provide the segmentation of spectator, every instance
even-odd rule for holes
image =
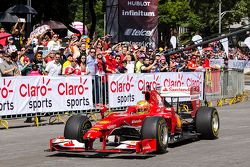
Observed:
[[[64,75],[81,75],[81,71],[78,65],[75,61],[72,61],[70,65],[66,67],[64,71],[63,72]]]
[[[32,69],[32,63],[31,65],[29,57],[25,56],[23,60],[24,61],[24,65],[22,69],[21,68],[21,73],[23,76],[27,76],[30,72]]]
[[[134,73],[135,63],[132,59],[133,59],[133,57],[132,53],[128,51],[124,59],[125,62],[126,60],[126,65],[127,73]],[[124,66],[124,63],[123,64]]]
[[[36,64],[32,64],[32,67],[30,73],[29,72],[28,76],[41,76],[41,72],[40,74],[39,69],[37,65]]]
[[[67,55],[67,61],[63,64],[62,69],[62,74],[64,74],[65,68],[69,66],[71,66],[72,62],[74,61],[73,56],[71,53]]]
[[[11,55],[11,59],[15,65],[16,66],[18,67],[17,71],[18,69],[18,74],[21,75],[21,73],[19,69],[19,62],[20,64],[17,52],[13,52]]]
[[[58,41],[59,37],[57,34],[55,34],[51,37],[53,38],[48,42],[47,46],[49,51],[58,51],[61,46],[59,39]]]
[[[149,59],[150,58],[146,57],[144,59],[143,65],[141,67],[141,73],[150,73],[152,69],[153,70],[155,69],[153,67],[157,64],[157,60],[156,60],[151,64],[149,63]]]
[[[99,85],[98,78],[96,74],[97,74],[97,67],[98,69],[97,65],[98,63],[96,57],[96,49],[94,48],[90,48],[89,55],[87,57],[87,62],[86,60],[88,71],[89,69],[89,74],[93,76],[94,76],[92,80],[92,85],[94,85],[94,88],[92,93],[96,96],[93,97],[93,101],[95,104],[99,103],[99,94],[98,89],[99,91]]]
[[[20,22],[20,19],[18,19],[18,21],[14,26],[12,29],[12,32],[13,44],[16,46],[17,50],[20,50],[24,43],[24,39],[25,31],[24,33],[25,26],[25,22]]]
[[[17,48],[15,44],[14,43],[14,38],[13,37],[9,37],[7,46],[6,49],[7,47],[7,52],[10,54],[13,52],[17,51]]]
[[[17,66],[16,65],[11,59],[9,54],[3,54],[3,59],[4,59],[2,63],[0,64],[0,68],[1,76],[5,77],[14,76],[19,76],[20,74]]]
[[[175,56],[172,56],[170,59],[170,71],[172,72],[176,72],[176,65]]]
[[[192,71],[188,68],[187,63],[186,61],[182,60],[180,62],[180,66],[181,66],[178,70],[178,72],[189,72]]]
[[[104,75],[105,74],[105,70],[104,72],[105,68],[105,65],[106,61],[101,52],[100,51],[97,55],[97,75]]]
[[[135,72],[137,73],[141,73],[141,68],[143,65],[144,60],[145,56],[145,54],[140,54],[139,57],[139,62],[138,60],[135,66]]]
[[[115,69],[116,73],[120,73],[120,69],[122,68],[122,64],[120,63],[121,61],[121,56],[120,55],[116,55],[115,60],[116,64],[115,65]]]
[[[192,56],[190,61],[188,61],[188,67],[191,71],[195,71],[197,67],[196,58],[196,56],[194,55]]]
[[[55,51],[51,51],[48,53],[49,54],[45,56],[44,60],[47,64],[48,63],[54,60],[54,59],[56,52]]]
[[[0,64],[4,61],[4,57],[3,59],[5,52],[4,51],[0,51]]]
[[[37,71],[42,75],[45,74],[46,63],[45,62],[42,56],[42,52],[40,51],[36,53],[34,58],[33,63],[34,65],[35,63],[36,67],[33,67],[36,69],[37,67]]]
[[[122,65],[119,69],[119,73],[127,73],[127,71],[128,71],[126,67],[127,67],[127,63],[124,59],[124,61],[122,61]]]
[[[81,72],[81,75],[88,75],[89,73],[89,72],[86,66],[86,55],[82,54],[84,55],[81,55],[78,59],[78,64],[80,68]]]
[[[56,76],[61,75],[61,72],[62,66],[59,61],[60,61],[60,54],[56,54],[55,57],[55,59],[54,60],[49,62],[50,63],[47,63],[45,70],[45,74],[49,76]]]
[[[6,37],[1,39],[0,40],[0,46],[1,44],[4,48],[8,43],[8,38]],[[5,30],[4,26],[3,28],[2,26],[0,29],[0,36],[1,34],[2,33],[6,33]]]
[[[87,62],[86,60],[87,67],[89,71],[90,75],[96,75],[97,71],[97,63],[98,63],[96,59],[96,52],[95,48],[91,48],[89,52],[89,55],[87,57]]]
[[[160,71],[161,72],[167,72],[168,70],[168,64],[167,64],[165,56],[162,55],[160,59],[160,65],[159,63]]]
[[[107,53],[105,58],[106,60],[106,73],[109,74],[115,74],[117,72],[116,69],[116,65],[115,54],[116,56],[115,52],[113,52],[109,53],[111,54]]]
[[[85,55],[86,57],[86,50],[87,52],[86,47],[86,43],[82,43],[79,49],[81,55]]]

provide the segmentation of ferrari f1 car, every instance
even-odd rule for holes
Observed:
[[[167,150],[168,144],[178,142],[187,139],[196,138],[215,139],[218,137],[219,127],[219,115],[217,110],[211,107],[201,106],[201,103],[198,97],[199,92],[193,87],[189,88],[182,88],[175,89],[163,88],[159,91],[155,90],[148,90],[144,92],[143,91],[145,99],[140,101],[134,106],[129,106],[125,112],[112,112],[106,117],[104,113],[107,111],[107,107],[103,105],[100,108],[102,119],[93,125],[87,116],[79,115],[71,116],[66,123],[63,137],[54,138],[50,140],[50,151],[77,152],[117,153],[128,153],[135,152],[140,154],[153,153],[165,153]],[[179,102],[179,98],[184,98],[189,99],[190,104],[189,106]],[[100,141],[99,148],[95,148],[96,142]],[[170,102],[166,102],[168,98]]]

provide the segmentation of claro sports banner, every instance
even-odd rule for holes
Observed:
[[[92,85],[92,76],[85,76],[83,77],[12,77],[0,78],[0,116],[33,113],[42,112],[44,113],[60,111],[87,110],[93,108]]]
[[[140,100],[144,100],[144,96],[142,93],[143,89],[144,91],[148,85],[155,89],[160,86],[168,87],[172,91],[175,89],[194,86],[198,88],[200,93],[199,97],[202,101],[203,97],[204,77],[204,73],[200,72],[192,72],[178,73],[170,72],[168,73],[143,74],[135,74],[123,75],[117,74],[113,75],[109,75],[108,83],[109,97],[109,107],[113,108],[114,107],[118,107],[134,105]]]
[[[148,0],[144,1],[140,0],[119,0],[118,6],[119,34],[119,41],[127,41],[132,43],[139,44],[145,46],[150,46],[154,48],[158,39],[158,32],[157,28],[158,22],[158,0]]]

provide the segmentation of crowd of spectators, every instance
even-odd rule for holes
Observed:
[[[190,50],[175,54],[170,56],[166,55],[168,48],[157,48],[155,49],[124,42],[116,44],[112,44],[109,35],[91,42],[87,36],[80,36],[75,34],[66,37],[62,37],[51,30],[39,35],[34,36],[31,38],[24,38],[24,23],[17,23],[9,33],[13,34],[9,37],[0,39],[0,76],[6,77],[9,76],[32,76],[47,75],[51,76],[66,75],[98,75],[124,73],[150,73],[159,72],[202,71],[207,68],[210,68],[209,61],[211,58],[216,59],[220,58],[225,59],[225,66],[228,59],[241,59],[248,60],[249,54],[243,53],[240,49],[236,48],[230,49],[229,56],[225,54],[216,42],[211,44],[206,48],[202,52],[202,56],[198,50]],[[0,33],[5,33],[5,30],[2,26]]]

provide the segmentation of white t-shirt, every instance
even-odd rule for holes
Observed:
[[[130,74],[134,73],[135,67],[134,61],[131,61],[130,63],[126,65],[127,73]]]
[[[56,41],[58,42],[56,42],[52,40],[48,42],[47,46],[49,51],[55,50],[53,51],[55,51],[59,50],[61,46],[60,43],[61,42]]]
[[[45,70],[47,73],[48,71],[48,76],[57,76],[61,74],[62,65],[60,63],[56,64],[55,65],[55,61],[50,61],[52,62],[47,63]]]

